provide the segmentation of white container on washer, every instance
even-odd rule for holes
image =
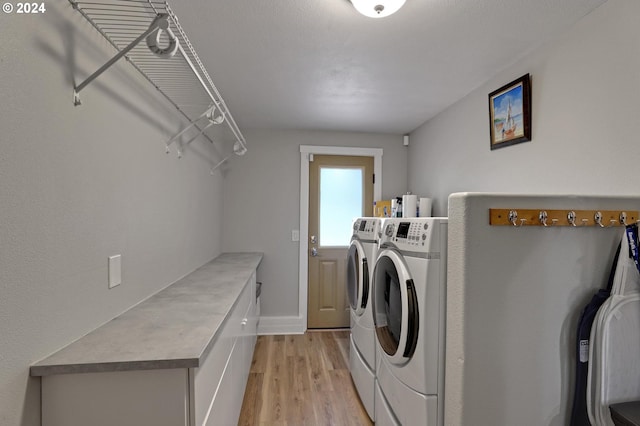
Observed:
[[[417,211],[418,206],[417,201],[417,195],[409,193],[402,196],[402,217],[410,218],[418,216]]]

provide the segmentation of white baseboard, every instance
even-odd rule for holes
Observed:
[[[276,335],[299,334],[304,334],[306,330],[306,325],[304,319],[299,316],[282,316],[278,317],[268,316],[262,316],[259,321],[258,328],[258,335]]]

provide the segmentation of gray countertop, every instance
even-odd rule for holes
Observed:
[[[225,253],[83,337],[50,356],[31,366],[31,376],[40,376],[58,374],[174,368],[191,368],[200,366],[221,330],[221,326],[262,259],[262,253]]]

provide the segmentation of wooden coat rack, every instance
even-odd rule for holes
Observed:
[[[512,226],[516,227],[527,226],[539,226],[548,227],[559,226],[582,227],[586,226],[606,228],[609,227],[624,226],[634,223],[638,221],[638,211],[608,210],[568,210],[534,209],[490,209],[490,225],[495,226]]]

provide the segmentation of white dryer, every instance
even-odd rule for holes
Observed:
[[[377,342],[377,357],[375,407],[376,425],[431,426],[443,426],[444,404],[444,371],[447,232],[448,218],[393,218],[385,220],[373,277],[372,304]]]
[[[375,334],[371,303],[371,278],[377,254],[382,220],[383,219],[369,217],[355,219],[353,226],[353,233],[348,253],[347,266],[347,289],[351,310],[350,363],[350,369],[351,375],[361,400],[370,418],[374,421],[375,411],[374,407],[375,393],[375,359],[376,351]]]

